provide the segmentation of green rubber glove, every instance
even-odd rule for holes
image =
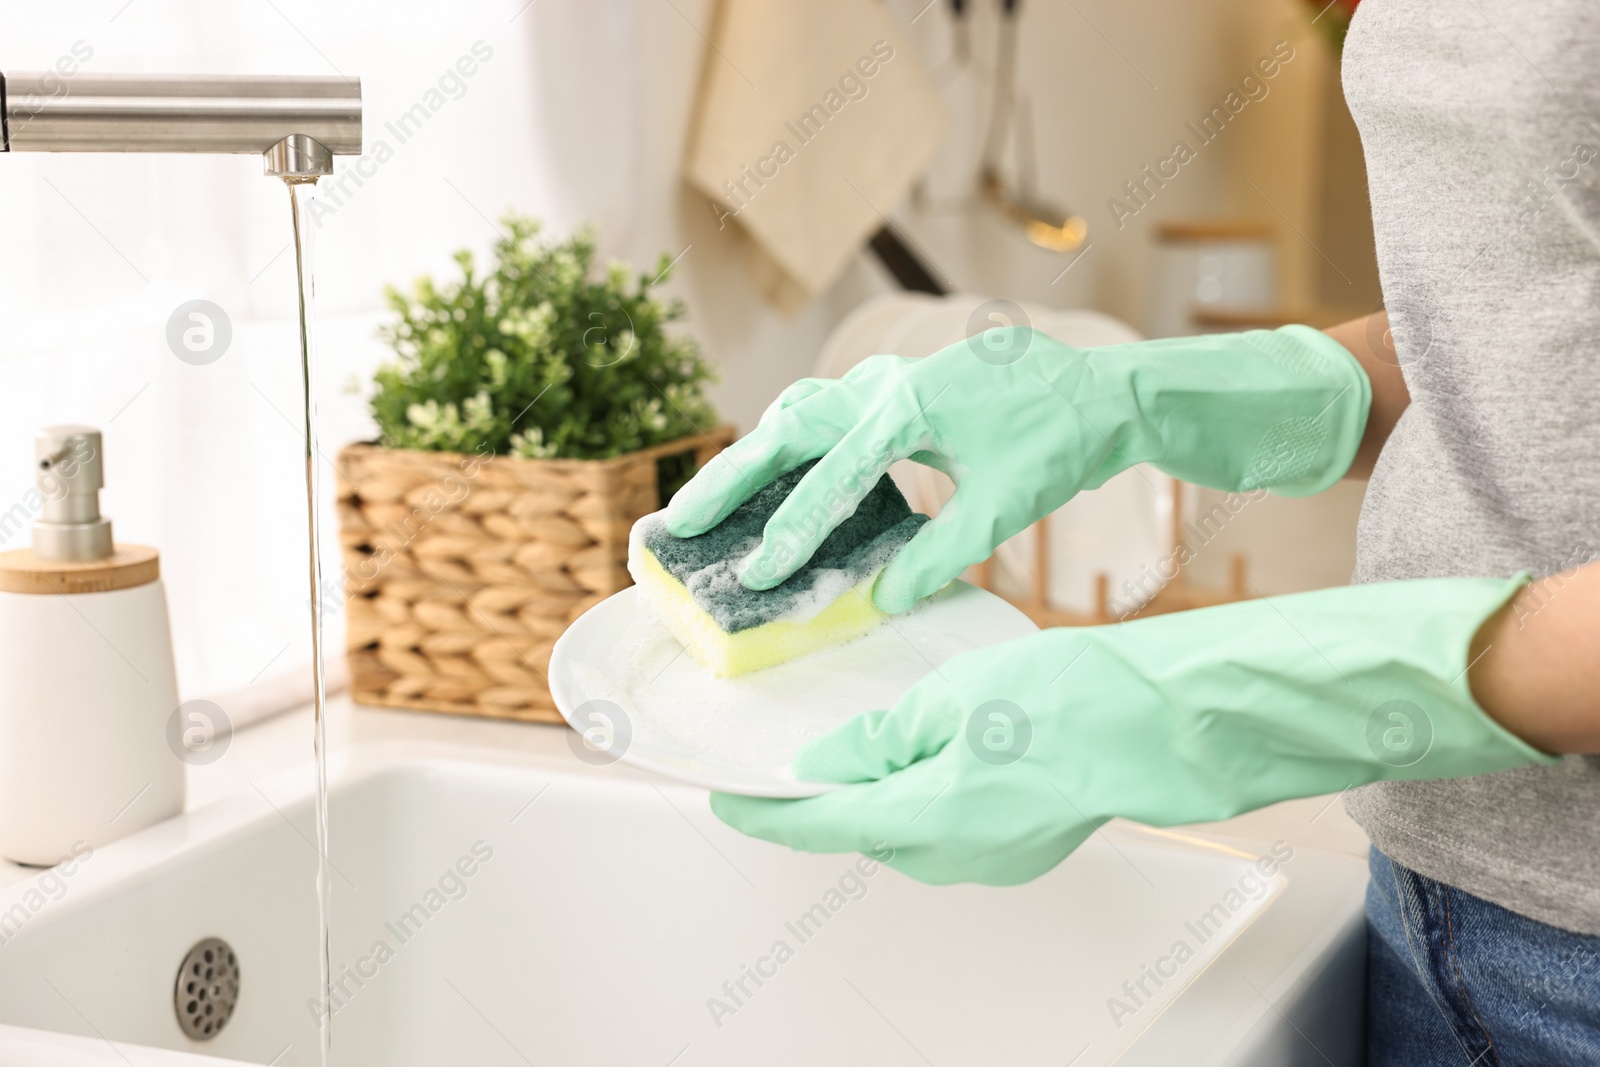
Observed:
[[[928,675],[888,711],[868,712],[803,747],[793,764],[802,779],[859,784],[806,800],[776,800],[713,794],[712,811],[740,831],[806,851],[892,853],[891,865],[926,883],[1018,884],[1048,872],[1112,816],[1162,826],[1221,819],[1281,800],[1334,792],[1371,781],[1466,776],[1554,761],[1500,727],[1472,701],[1466,679],[1469,646],[1479,626],[1520,588],[1526,576],[1515,580],[1437,579],[1346,587],[1168,615],[1118,625],[1051,630],[959,656]]]
[[[767,524],[763,543],[742,564],[741,579],[753,590],[774,587],[805,562],[895,460],[908,458],[943,471],[958,484],[954,497],[891,562],[874,589],[875,603],[888,614],[902,613],[990,554],[996,546],[1073,497],[1142,461],[1188,481],[1224,490],[1272,489],[1287,496],[1317,493],[1345,474],[1361,438],[1370,402],[1370,383],[1356,360],[1341,345],[1311,327],[1294,327],[1078,350],[1022,326],[990,330],[923,359],[872,356],[838,380],[805,379],[790,387],[769,409],[756,429],[717,457],[674,497],[665,513],[673,535],[694,536],[711,528],[757,490],[805,461],[822,458]]]

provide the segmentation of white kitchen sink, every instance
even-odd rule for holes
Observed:
[[[361,742],[336,754],[332,783],[333,957],[339,1004],[333,1018],[334,1064],[850,1065],[1093,1064],[1359,1064],[1365,866],[1350,858],[1297,847],[1269,878],[1255,864],[1273,848],[1113,825],[1046,877],[1020,888],[929,887],[851,856],[806,856],[738,835],[710,815],[706,795],[615,768],[589,769],[560,750],[535,753],[426,742]],[[0,1025],[0,1064],[195,1062],[155,1048],[275,1065],[317,1064],[314,851],[309,767],[262,778],[250,789],[95,851],[66,877],[44,871],[0,889]],[[192,944],[211,936],[229,943],[241,969],[238,1008],[214,1040],[184,1038],[173,1009],[176,972]]]

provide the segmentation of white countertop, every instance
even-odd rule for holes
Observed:
[[[330,752],[356,741],[404,740],[465,745],[534,753],[568,760],[567,727],[442,714],[373,708],[353,704],[345,693],[330,698],[328,708],[328,741]],[[188,798],[186,809],[191,811],[225,797],[251,789],[253,782],[312,758],[313,718],[309,704],[237,730],[222,757],[207,765],[191,765],[188,769]],[[1288,801],[1207,827],[1234,837],[1275,841],[1364,857],[1369,846],[1363,831],[1350,820],[1335,796]],[[29,877],[35,871],[0,861],[0,886]],[[606,768],[605,773],[636,775],[641,773],[620,765]]]
[[[371,708],[352,704],[345,694],[329,699],[328,739],[330,751],[353,741],[400,740],[431,741],[548,754],[568,759],[567,727],[431,713]],[[212,765],[189,769],[189,805],[190,809],[234,791],[248,788],[250,782],[311,757],[313,720],[309,706],[258,723],[239,732],[225,756]],[[1282,802],[1210,827],[1236,837],[1279,840],[1365,858],[1368,840],[1332,795]],[[640,772],[614,765],[606,773],[636,774]]]

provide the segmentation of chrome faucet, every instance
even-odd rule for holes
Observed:
[[[67,80],[53,72],[0,72],[0,152],[115,152],[261,154],[266,175],[294,182],[331,174],[334,155],[359,155],[362,148],[362,113],[360,79],[316,77],[108,74],[78,74]]]

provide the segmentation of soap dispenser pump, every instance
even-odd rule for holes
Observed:
[[[168,616],[156,549],[113,542],[110,522],[98,509],[104,469],[101,433],[88,426],[66,425],[46,428],[35,437],[36,487],[0,519],[0,533],[20,523],[19,511],[33,514],[32,547],[0,552],[0,858],[46,867],[181,812],[185,798],[185,765],[167,735],[178,701]]]

